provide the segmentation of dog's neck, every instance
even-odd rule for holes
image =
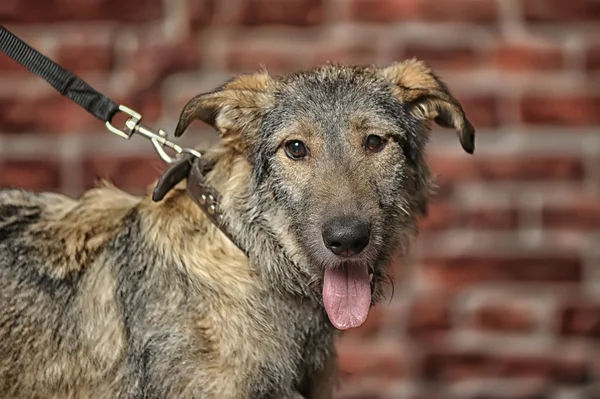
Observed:
[[[273,231],[265,222],[281,216],[261,203],[253,191],[251,184],[252,166],[242,155],[227,150],[206,154],[206,160],[214,165],[206,175],[206,182],[221,195],[219,206],[227,232],[236,240],[235,244],[215,225],[190,197],[181,190],[175,190],[156,205],[162,208],[178,206],[184,217],[188,218],[204,233],[199,237],[187,237],[192,243],[197,238],[197,244],[206,247],[210,239],[211,253],[224,253],[232,256],[247,265],[249,273],[258,275],[270,291],[283,295],[309,298],[319,301],[319,294],[309,286],[311,282],[306,263],[301,259],[291,259],[284,249],[281,241],[290,233],[285,231]]]
[[[207,176],[207,182],[217,190],[221,196],[220,208],[228,230],[248,255],[251,267],[255,268],[264,280],[271,288],[284,294],[290,294],[303,297],[315,297],[313,290],[309,287],[311,275],[308,271],[307,261],[303,259],[292,259],[285,249],[282,241],[289,238],[290,231],[274,231],[272,226],[277,225],[273,220],[284,216],[277,214],[276,209],[262,201],[256,194],[251,182],[252,174],[252,166],[244,156],[234,152],[224,152],[218,157],[212,170]]]

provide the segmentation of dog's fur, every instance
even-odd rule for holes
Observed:
[[[371,243],[355,261],[368,264],[373,273],[373,305],[382,297],[389,258],[405,250],[407,239],[415,234],[416,217],[425,213],[432,186],[424,155],[430,121],[456,129],[466,151],[473,152],[474,130],[457,101],[427,66],[413,59],[384,68],[328,65],[285,76],[271,76],[266,72],[238,76],[215,91],[193,98],[184,109],[177,130],[178,135],[196,118],[214,126],[222,136],[221,145],[206,154],[215,165],[207,180],[221,193],[225,224],[248,252],[248,258],[205,217],[180,186],[156,204],[148,198],[137,198],[106,185],[91,190],[76,201],[57,194],[0,190],[0,398],[330,398],[336,375],[334,330],[322,306],[323,273],[325,267],[339,267],[342,262],[322,245],[321,230],[331,217],[342,215],[366,219],[371,226]],[[310,156],[297,162],[287,157],[281,144],[292,139],[302,140],[310,148]],[[369,133],[389,139],[381,152],[366,152],[363,143]]]

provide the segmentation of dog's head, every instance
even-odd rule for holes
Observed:
[[[286,217],[272,220],[271,231],[286,231],[293,239],[280,243],[290,253],[302,253],[321,284],[325,308],[333,325],[340,330],[363,324],[371,305],[379,298],[390,257],[404,247],[406,239],[415,233],[416,218],[426,213],[431,188],[430,173],[423,157],[431,121],[456,130],[463,148],[471,154],[474,149],[474,129],[460,105],[447,88],[425,64],[413,59],[384,68],[329,65],[285,76],[273,77],[264,72],[239,76],[213,92],[197,96],[186,105],[176,131],[179,136],[193,119],[199,119],[219,129],[226,148],[244,157],[252,166],[251,185],[254,195]]]

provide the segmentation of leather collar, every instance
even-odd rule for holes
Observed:
[[[223,222],[223,216],[219,208],[220,196],[218,192],[205,182],[205,175],[211,170],[213,165],[207,164],[202,164],[201,159],[189,154],[184,154],[180,159],[172,163],[160,177],[153,192],[152,200],[157,202],[163,199],[166,194],[182,180],[187,178],[187,193],[206,215],[212,223],[216,226],[237,246],[245,253],[243,249],[228,230]]]

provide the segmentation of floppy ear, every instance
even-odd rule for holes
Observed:
[[[193,120],[200,120],[212,126],[220,132],[221,136],[227,142],[237,142],[245,133],[258,128],[263,112],[273,105],[273,90],[276,82],[265,72],[253,73],[255,74],[240,75],[212,92],[201,94],[191,99],[183,108],[175,132],[176,137],[181,136]]]
[[[472,154],[474,150],[475,129],[467,118],[460,104],[450,93],[446,86],[425,63],[415,59],[411,59],[394,64],[381,70],[384,78],[393,84],[394,95],[402,102],[408,105],[410,113],[420,120],[434,121],[439,125],[446,128],[454,128],[458,135],[462,146],[465,151]]]

